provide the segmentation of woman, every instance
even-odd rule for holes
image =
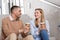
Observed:
[[[34,12],[35,20],[31,21],[30,23],[30,27],[31,33],[33,36],[35,40],[49,40],[49,39],[46,27],[44,18],[43,11],[41,8],[37,8],[36,10],[35,8],[35,14]]]

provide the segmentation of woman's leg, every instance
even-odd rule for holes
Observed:
[[[40,35],[41,35],[41,39],[45,40],[49,40],[49,38],[48,34],[46,30],[41,30]]]

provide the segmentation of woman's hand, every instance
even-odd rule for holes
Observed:
[[[39,35],[39,32],[37,30],[36,34]]]

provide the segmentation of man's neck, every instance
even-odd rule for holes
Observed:
[[[15,21],[17,18],[14,14],[13,14],[10,15],[12,16]]]

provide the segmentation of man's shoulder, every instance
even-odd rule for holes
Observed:
[[[2,17],[2,21],[6,21],[10,18],[8,16],[3,18]]]
[[[23,21],[21,20],[18,21],[21,23],[23,23]]]

